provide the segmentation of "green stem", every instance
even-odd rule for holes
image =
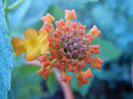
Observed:
[[[5,5],[4,10],[6,10],[8,6],[8,0],[5,0]]]
[[[10,6],[5,10],[8,12],[10,12],[14,10],[21,4],[26,0],[19,0],[17,1]],[[6,0],[6,1],[7,1],[8,0]]]
[[[8,4],[8,0],[5,0],[5,4],[4,8],[5,14],[5,20],[7,24],[8,29],[9,29],[7,17],[7,10]]]

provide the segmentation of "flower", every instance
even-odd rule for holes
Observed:
[[[19,55],[24,54],[22,53],[26,53],[25,55],[25,59],[29,61],[31,61],[36,59],[41,55],[39,54],[43,54],[48,50],[49,42],[47,38],[48,35],[45,29],[40,29],[39,31],[39,35],[35,29],[29,29],[25,31],[24,36],[25,36],[25,40],[18,38],[13,37],[11,41],[12,44],[14,49],[14,54]]]
[[[79,87],[80,86],[89,82],[88,78],[92,78],[93,76],[93,72],[92,74],[91,69],[86,67],[86,63],[90,64],[94,68],[101,69],[102,60],[96,56],[95,58],[91,55],[95,54],[99,54],[100,52],[99,47],[101,47],[97,44],[98,45],[90,45],[92,40],[96,38],[100,33],[100,32],[96,26],[94,25],[87,35],[85,32],[86,26],[76,22],[71,22],[72,19],[77,19],[76,13],[75,10],[65,10],[65,15],[66,23],[63,19],[59,19],[61,20],[55,22],[56,26],[56,29],[54,29],[51,21],[49,22],[49,19],[46,19],[47,15],[42,18],[42,19],[45,18],[44,23],[45,24],[48,22],[50,23],[52,27],[48,28],[47,28],[49,32],[48,39],[50,43],[49,44],[49,50],[50,56],[45,56],[41,62],[43,65],[43,67],[39,70],[38,74],[42,75],[44,78],[45,79],[51,73],[50,69],[51,69],[54,67],[58,68],[60,70],[61,74],[60,81],[66,82],[69,86],[71,82],[71,81],[73,78],[73,76],[69,75],[66,74],[69,72],[74,72],[77,77],[78,83]],[[87,68],[85,71],[82,70],[82,68]],[[50,61],[51,63],[48,67],[47,65]],[[45,29],[44,25],[41,27]],[[52,15],[50,15],[53,19]],[[44,65],[45,63],[45,67]]]
[[[38,58],[40,62],[42,65],[41,69],[37,72],[38,74],[43,76],[44,80],[45,79],[52,73],[52,68],[54,67],[58,68],[61,73],[60,81],[62,81],[70,85],[71,82],[74,76],[66,74],[69,72],[73,72],[76,76],[78,82],[78,86],[80,86],[89,82],[89,78],[93,78],[93,74],[91,71],[91,66],[86,66],[86,64],[92,65],[92,68],[95,68],[101,70],[101,64],[104,62],[100,58],[96,56],[97,57],[92,56],[95,54],[99,54],[100,50],[99,49],[100,45],[93,45],[92,46],[91,41],[97,38],[100,33],[101,33],[95,25],[90,29],[89,33],[85,34],[86,29],[86,25],[83,25],[80,23],[70,21],[73,19],[77,19],[76,13],[75,10],[65,10],[65,22],[63,19],[59,19],[61,20],[55,22],[56,28],[55,30],[52,23],[55,19],[52,15],[48,14],[40,19],[45,23],[43,25],[40,30],[38,35],[37,31],[33,29],[29,29],[25,32],[24,37],[25,35],[25,40],[24,40],[17,38],[12,38],[11,42],[15,51],[14,53],[17,55],[20,55],[26,52],[25,58],[30,61]],[[83,68],[87,68],[85,69],[83,71]]]

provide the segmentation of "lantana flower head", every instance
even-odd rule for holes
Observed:
[[[69,72],[74,72],[77,77],[78,83],[79,87],[80,86],[89,82],[88,78],[92,78],[93,76],[93,75],[90,68],[89,68],[85,71],[82,70],[82,68],[87,68],[86,63],[90,64],[94,68],[101,69],[101,65],[103,61],[97,56],[95,58],[91,55],[94,54],[100,54],[99,45],[91,45],[91,41],[96,38],[100,33],[100,32],[96,26],[94,25],[87,35],[86,33],[85,35],[86,26],[76,22],[71,22],[72,19],[77,19],[76,13],[75,10],[65,10],[65,22],[63,19],[59,19],[61,20],[55,22],[56,26],[56,29],[54,29],[52,24],[50,24],[49,29],[48,26],[46,27],[47,22],[51,23],[51,21],[49,22],[50,19],[46,20],[42,20],[44,23],[43,28],[47,30],[48,29],[49,33],[48,39],[49,41],[49,47],[48,51],[50,52],[50,56],[46,57],[46,55],[42,55],[41,58],[41,63],[46,64],[43,62],[50,62],[55,64],[53,65],[48,65],[46,68],[46,65],[42,65],[44,66],[38,71],[38,74],[48,76],[48,75],[52,73],[53,72],[50,72],[46,75],[45,75],[45,71],[41,74],[40,73],[43,69],[46,70],[44,69],[48,70],[46,72],[50,71],[53,67],[57,67],[60,71],[62,75],[61,74],[60,80],[65,82],[69,85],[73,77],[74,76],[70,75],[66,74]],[[42,18],[47,17],[47,15],[51,15],[49,14],[48,14]],[[51,17],[53,20],[52,14]]]
[[[77,19],[76,13],[75,10],[65,10],[65,22],[63,19],[59,19],[61,20],[55,22],[56,28],[55,30],[52,23],[55,20],[53,16],[48,13],[47,15],[41,18],[41,19],[44,23],[41,29],[39,30],[44,30],[47,35],[42,36],[39,31],[40,37],[37,35],[34,40],[29,39],[29,41],[33,41],[31,44],[24,43],[23,44],[24,40],[21,40],[22,44],[17,44],[15,38],[12,39],[12,43],[16,54],[19,55],[25,52],[26,52],[26,55],[30,53],[30,57],[30,58],[25,58],[28,60],[32,60],[37,59],[40,53],[39,61],[42,65],[42,68],[37,72],[38,74],[43,76],[44,80],[45,79],[52,73],[52,68],[54,67],[58,68],[61,73],[60,81],[66,82],[69,86],[73,77],[73,76],[66,73],[71,72],[75,73],[78,83],[79,87],[80,86],[89,82],[89,78],[93,78],[93,75],[90,66],[88,69],[86,65],[86,64],[90,64],[94,68],[101,70],[101,65],[103,62],[98,56],[94,57],[91,55],[95,54],[99,54],[100,52],[99,47],[101,46],[97,45],[91,45],[91,41],[97,38],[100,33],[101,33],[95,25],[90,29],[89,33],[85,34],[86,26],[87,25],[83,25],[80,23],[70,21],[73,19]],[[31,52],[34,48],[35,52],[35,53],[29,52],[27,51],[31,50]],[[19,53],[20,48],[25,49]],[[47,55],[46,51],[51,55]],[[87,68],[84,72],[83,68]],[[30,39],[32,37],[35,35],[31,35]],[[38,49],[36,52],[35,48]],[[34,54],[38,52],[39,54]],[[31,57],[35,57],[33,58],[32,59]]]

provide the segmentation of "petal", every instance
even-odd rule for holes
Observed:
[[[91,32],[94,37],[97,38],[97,36],[101,33],[95,25],[93,25],[92,29],[88,32]]]
[[[44,54],[43,55],[39,57],[39,61],[41,62],[45,62],[47,59],[47,54],[46,53]]]
[[[52,63],[49,61],[45,61],[43,64],[43,68],[45,68],[51,65]]]
[[[52,49],[54,50],[49,50],[50,53],[53,59],[58,58],[59,58],[59,55],[57,53],[57,49]]]
[[[42,69],[42,68],[36,72],[38,73],[36,74],[42,75],[43,75],[43,74],[45,71],[45,69]]]
[[[73,78],[73,76],[68,76],[67,74],[67,78],[66,82],[69,86],[70,85],[71,81]]]
[[[65,10],[65,17],[66,21],[68,19],[72,20],[70,19],[77,19],[76,13],[75,10]]]
[[[100,70],[101,70],[101,64],[103,63],[103,59],[102,61],[98,56],[96,56],[94,61],[92,63],[93,66],[91,67],[96,68]]]
[[[45,41],[47,39],[48,35],[47,31],[44,29],[40,29],[39,32],[38,40],[41,40],[41,42]]]
[[[43,74],[43,78],[45,79],[53,72],[51,71],[47,69],[46,69],[44,73]]]
[[[55,22],[55,23],[58,29],[59,28],[60,30],[61,27],[66,25],[65,21],[63,19],[59,19],[61,20]]]
[[[46,30],[44,29],[40,29],[39,32],[38,40],[40,43],[40,48],[41,52],[39,53],[43,54],[47,51],[49,46],[49,42],[47,37],[48,35]]]
[[[93,78],[93,75],[90,68],[89,68],[85,71],[80,72],[81,75],[84,81],[85,81],[89,78]]]
[[[73,76],[68,75],[63,71],[60,78],[60,81],[63,81],[69,85],[70,85],[70,83],[73,78]]]
[[[49,45],[49,41],[47,40],[40,45],[40,50],[41,50],[40,54],[44,54],[48,49]]]
[[[14,54],[19,55],[23,54],[25,51],[25,40],[23,40],[19,38],[15,38],[13,37],[11,41],[12,44],[14,49]]]
[[[24,34],[26,40],[36,40],[38,36],[38,34],[36,30],[31,28],[31,29],[26,30]]]
[[[100,52],[99,48],[99,44],[95,45],[92,45],[88,46],[89,50],[90,53],[95,54],[99,54]]]
[[[38,58],[40,54],[40,49],[36,47],[37,48],[32,49],[28,49],[26,52],[25,59],[29,61],[30,61],[34,60]]]
[[[48,13],[49,14],[45,14],[47,15],[41,18],[41,19],[43,22],[47,22],[52,23],[55,19],[52,15]]]
[[[82,77],[77,77],[78,82],[78,86],[80,86],[89,82],[89,80],[85,80],[85,82]]]

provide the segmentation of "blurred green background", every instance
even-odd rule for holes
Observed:
[[[83,23],[81,24],[87,25],[87,33],[91,27],[94,25],[98,26],[99,30],[101,30],[101,34],[99,38],[98,38],[91,43],[96,44],[100,44],[101,53],[99,56],[104,62],[102,66],[102,70],[101,71],[94,69],[93,72],[95,77],[90,80],[89,84],[86,84],[80,87],[77,86],[77,80],[73,79],[71,83],[71,87],[74,93],[75,99],[133,99],[133,93],[131,79],[131,67],[133,60],[133,4],[133,0],[17,0],[8,0],[8,5],[6,10],[5,8],[5,20],[7,24],[10,40],[12,36],[17,37],[24,38],[23,34],[26,29],[33,28],[39,30],[44,23],[39,19],[47,13],[49,13],[55,17],[56,21],[60,19],[60,18],[64,18],[64,10],[67,9],[72,10],[70,9],[75,9],[77,14],[77,21]],[[13,55],[13,68],[11,74],[11,88],[8,92],[8,99],[65,99],[61,88],[59,84],[56,80],[54,74],[50,75],[46,81],[39,75],[35,73],[40,68],[32,65],[26,65],[25,62],[24,55],[18,56]],[[2,0],[3,4],[6,0]],[[16,4],[15,8],[12,7]],[[74,21],[76,20],[71,20]]]

